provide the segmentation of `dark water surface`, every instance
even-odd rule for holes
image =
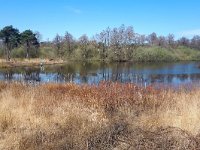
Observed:
[[[6,69],[0,68],[0,80],[9,81],[37,82],[45,83],[46,82],[53,82],[57,83],[72,82],[80,84],[82,83],[97,84],[101,81],[116,81],[125,83],[126,82],[136,83],[142,85],[147,85],[156,83],[161,84],[169,85],[196,84],[200,83],[200,62],[187,62],[165,63],[110,63],[108,64],[104,63],[72,62],[72,63],[61,65],[48,66],[38,67],[22,67],[12,68]]]

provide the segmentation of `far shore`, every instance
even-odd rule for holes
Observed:
[[[3,68],[19,67],[34,66],[49,65],[59,64],[63,64],[67,62],[60,59],[46,59],[34,58],[34,59],[32,58],[30,59],[12,59],[9,61],[8,61],[4,59],[0,59],[0,67]]]
[[[5,59],[0,58],[0,68],[7,68],[24,67],[34,67],[48,65],[60,65],[64,64],[69,63],[69,61],[61,59],[55,58],[56,59],[52,59],[44,58],[45,59],[39,58],[33,58],[27,59],[17,58],[13,58],[9,61]],[[70,60],[70,61],[87,62],[102,62],[106,63],[110,62],[114,62],[118,63],[123,62],[127,62],[144,63],[150,63],[155,62],[153,63],[160,62],[173,62],[190,61],[200,61],[198,60],[192,60],[194,59],[188,60],[183,60],[165,61],[153,61],[155,60],[149,61],[125,61],[127,60],[122,61],[118,61],[100,60],[72,60],[74,59]],[[200,64],[198,67],[200,68]]]

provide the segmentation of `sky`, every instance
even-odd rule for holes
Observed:
[[[27,29],[40,32],[42,36],[42,40],[52,40],[56,34],[63,35],[68,31],[77,38],[86,33],[90,37],[100,32],[108,27],[118,27],[123,24],[126,26],[133,26],[135,32],[147,35],[155,31],[159,35],[167,35],[172,32],[177,38],[184,36],[190,38],[194,35],[200,35],[200,0],[0,0],[0,29],[8,25],[12,25],[20,30],[21,32]]]

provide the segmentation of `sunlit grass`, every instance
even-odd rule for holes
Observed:
[[[34,86],[26,85],[19,83],[15,83],[7,84],[3,82],[0,85],[0,149],[92,149],[124,149],[128,148],[137,149],[169,149],[174,147],[178,149],[195,149],[199,146],[200,112],[200,89],[195,87],[192,91],[183,90],[174,91],[167,89],[155,89],[150,86],[146,88],[139,87],[133,84],[109,83],[101,83],[97,85],[56,84],[46,84]]]

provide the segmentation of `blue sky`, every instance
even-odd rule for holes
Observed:
[[[159,35],[166,35],[169,33],[174,33],[176,37],[185,36],[189,38],[195,34],[200,36],[200,0],[0,0],[1,7],[0,8],[0,29],[7,25],[12,25],[22,31],[26,29],[31,29],[34,31],[38,31],[42,34],[43,40],[52,39],[57,33],[63,35],[67,30],[77,38],[83,34],[89,35],[90,37],[108,27],[118,27],[124,23],[126,26],[133,25],[135,32],[143,34],[149,34],[155,32]]]

